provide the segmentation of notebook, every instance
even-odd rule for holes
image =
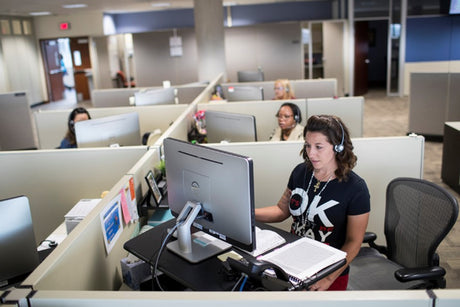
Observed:
[[[305,281],[323,269],[345,258],[347,253],[315,240],[303,237],[291,243],[289,243],[263,256],[259,257],[259,259],[271,262],[282,268],[291,278],[295,282]]]

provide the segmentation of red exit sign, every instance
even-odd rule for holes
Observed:
[[[70,28],[70,23],[68,22],[63,22],[59,24],[59,29],[62,30],[69,30]]]

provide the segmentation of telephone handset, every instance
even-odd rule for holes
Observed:
[[[263,261],[252,258],[250,259],[242,258],[238,260],[231,258],[227,258],[227,261],[231,268],[236,271],[242,272],[250,277],[260,281],[262,278],[265,271],[271,269],[276,274],[276,278],[284,281],[289,282],[289,277],[287,273],[281,268],[277,265],[267,261]]]

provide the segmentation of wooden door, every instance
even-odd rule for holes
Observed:
[[[354,96],[360,96],[365,94],[368,90],[368,65],[369,61],[368,56],[369,49],[368,26],[368,21],[360,21],[355,23],[355,38],[354,75]]]
[[[60,65],[59,48],[58,41],[53,39],[54,40],[40,40],[45,71],[46,77],[48,97],[49,101],[58,101],[64,99],[64,91],[65,91],[63,79],[63,72]]]
[[[72,55],[75,85],[75,89],[78,97],[84,100],[90,100],[90,95],[92,79],[91,61],[90,57],[89,44],[89,37],[78,37],[76,38],[70,38],[70,48]]]

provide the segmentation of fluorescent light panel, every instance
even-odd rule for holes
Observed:
[[[88,6],[87,4],[65,4],[61,6],[64,8],[72,9],[75,8],[84,8]]]
[[[47,11],[44,11],[40,12],[30,12],[29,15],[34,16],[42,16],[51,15],[51,12]]]

